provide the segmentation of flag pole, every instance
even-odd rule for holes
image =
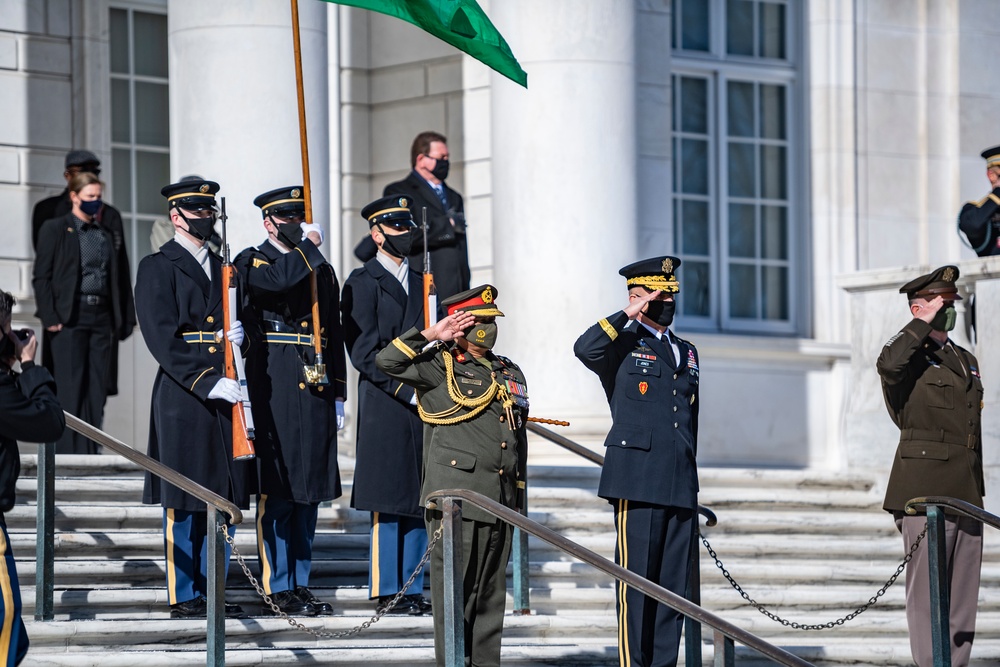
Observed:
[[[307,223],[313,222],[306,119],[299,22],[298,0],[290,0],[297,96],[300,141],[301,147],[305,217]],[[306,366],[306,379],[309,384],[328,384],[323,357],[319,307],[317,270],[313,269],[310,274],[312,321],[312,335],[315,354],[315,365]]]

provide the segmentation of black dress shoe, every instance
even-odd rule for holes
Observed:
[[[225,615],[227,618],[238,619],[244,619],[250,617],[239,604],[224,602],[225,611]]]
[[[417,610],[414,615],[428,615],[432,613],[432,605],[430,601],[421,594],[406,595],[404,599],[409,600]]]
[[[327,616],[333,614],[333,609],[331,604],[317,599],[307,587],[300,586],[295,589],[296,596],[308,606],[310,615],[317,616]]]
[[[299,598],[294,590],[285,590],[270,595],[273,602],[281,611],[288,615],[309,615],[309,606]],[[273,611],[268,608],[269,611]]]
[[[170,614],[171,618],[205,618],[207,611],[207,600],[203,595],[196,598],[183,602],[170,605]]]
[[[412,601],[407,598],[410,596],[402,596],[394,607],[384,612],[385,614],[398,615],[419,615],[420,612],[418,608]],[[395,597],[394,594],[389,596],[379,596],[376,608],[376,613],[381,613],[388,608],[389,605]]]

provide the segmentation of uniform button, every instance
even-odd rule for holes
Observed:
[[[471,389],[467,391],[467,394],[471,396],[472,394],[473,396],[473,389],[472,391]]]
[[[678,407],[677,406],[673,406],[673,411],[676,412],[678,411]]]
[[[324,389],[324,387],[322,386],[318,386],[317,389],[318,392],[322,392]]]
[[[621,440],[621,445],[625,446],[626,444],[627,446],[627,441],[623,440],[622,442]]]
[[[452,466],[456,466],[457,465],[457,461],[453,459],[452,461],[451,459],[451,464]]]
[[[642,369],[643,374],[647,374],[648,372],[648,370],[644,368],[643,371]]]
[[[926,450],[922,451],[922,455],[926,455],[926,451],[924,451]]]
[[[302,390],[304,390],[306,386],[305,383],[301,383],[300,381],[299,385],[299,389]]]
[[[306,328],[308,325],[309,324],[305,321],[303,321],[300,326],[303,328]]]
[[[677,391],[675,388],[673,391],[673,395],[677,395]]]
[[[678,379],[678,374],[675,373],[673,376],[673,379],[676,380]]]
[[[499,470],[499,475],[502,476],[504,475],[504,470],[502,469]]]
[[[325,327],[321,327],[320,330],[320,334],[325,333]]]
[[[210,323],[214,323],[214,321],[215,321],[213,316],[210,316],[206,317],[206,322]]]
[[[208,352],[213,354],[217,352],[217,348],[215,346],[211,346],[208,348]]]
[[[499,420],[501,423],[505,422],[505,416],[503,415],[502,414],[499,418]]]
[[[675,429],[678,428],[678,422],[674,422],[674,427]]]
[[[507,444],[506,442],[502,442],[501,445],[501,449],[507,449]]]
[[[495,379],[496,377],[496,372],[491,372],[491,377]]]

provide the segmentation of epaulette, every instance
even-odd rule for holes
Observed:
[[[673,336],[677,341],[685,344],[693,348],[696,347],[693,343],[685,339],[683,339],[678,336],[674,334]]]
[[[521,370],[518,365],[508,358],[504,356],[498,355],[497,354],[497,358],[506,366],[514,369],[518,371],[522,371]]]
[[[973,204],[976,208],[980,208],[985,205],[987,201],[992,201],[998,205],[1000,205],[1000,198],[995,194],[991,192],[987,196],[982,199],[978,201],[971,201],[967,204]]]

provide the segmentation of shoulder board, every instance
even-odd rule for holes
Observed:
[[[678,336],[674,335],[674,337],[679,343],[683,343],[688,346],[692,348],[696,349],[696,346],[691,342]]]
[[[514,369],[519,371],[521,370],[518,365],[508,358],[504,356],[497,355],[497,358],[506,366]]]

